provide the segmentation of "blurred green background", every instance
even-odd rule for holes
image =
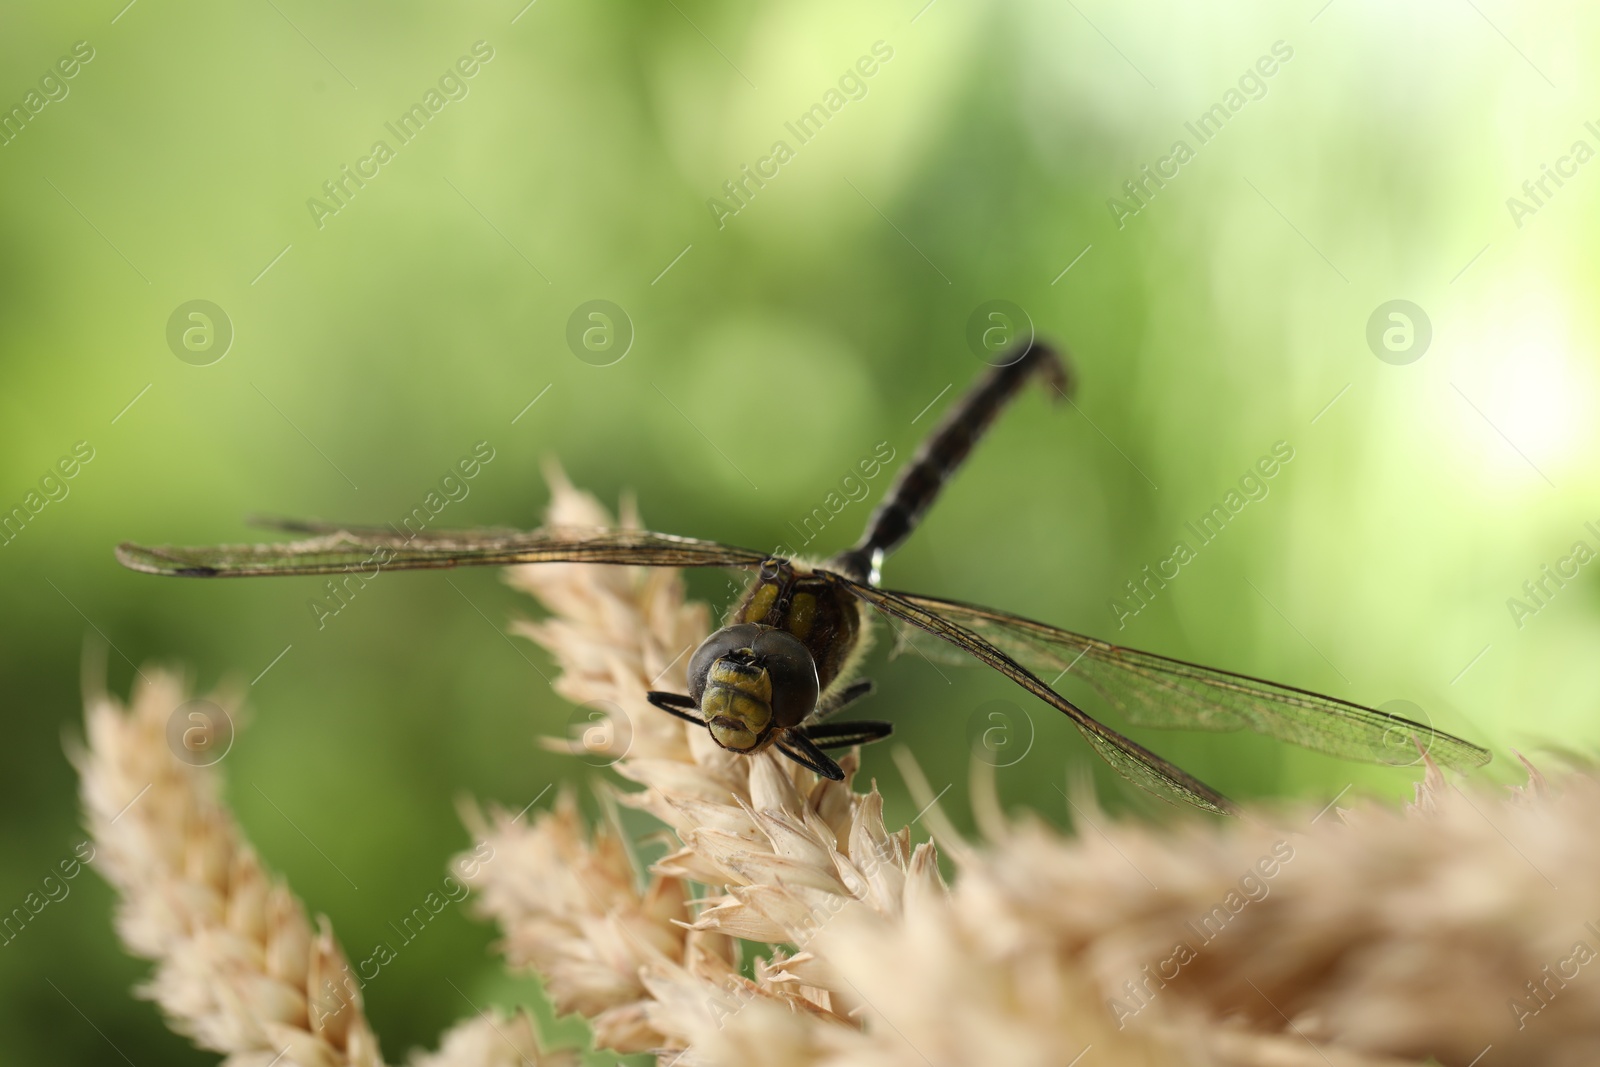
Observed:
[[[1593,565],[1519,614],[1507,602],[1583,542],[1598,549],[1594,261],[1600,164],[1567,160],[1578,139],[1600,149],[1593,53],[1600,14],[1576,4],[1250,3],[1225,12],[1175,3],[605,4],[111,3],[7,11],[0,106],[21,105],[79,40],[93,52],[0,149],[0,505],[9,510],[80,440],[95,458],[0,551],[3,819],[0,906],[16,905],[81,837],[63,739],[82,730],[77,677],[87,635],[110,641],[112,686],[124,693],[136,662],[185,664],[203,689],[228,676],[247,684],[253,719],[224,764],[237,813],[263,855],[358,955],[431,888],[466,838],[452,804],[462,793],[521,807],[552,782],[583,786],[600,772],[535,747],[571,713],[500,633],[531,606],[487,573],[401,576],[375,584],[320,631],[307,605],[318,581],[164,582],[116,566],[116,541],[239,541],[251,510],[387,523],[409,512],[479,440],[496,455],[440,523],[535,525],[547,497],[538,464],[550,455],[610,503],[631,488],[654,528],[763,547],[778,544],[881,441],[903,458],[982,365],[967,336],[979,305],[1009,300],[1072,352],[1082,381],[1076,410],[1024,396],[887,572],[885,584],[991,604],[1131,644],[1381,705],[1399,699],[1501,754],[1491,772],[1512,781],[1508,747],[1595,746],[1599,614]],[[148,969],[118,949],[106,887],[91,874],[0,951],[0,1042],[10,1063],[207,1063],[128,990]],[[878,655],[871,713],[890,718],[961,826],[967,818],[972,716],[1009,699],[1033,746],[997,776],[1005,803],[1069,823],[1058,785],[1095,759],[1062,720],[989,675]],[[488,929],[454,908],[365,991],[389,1059],[435,1039],[475,1001],[544,1007],[535,982],[503,978]],[[1230,795],[1328,802],[1347,786],[1401,799],[1419,771],[1349,765],[1250,736],[1134,733]],[[1294,459],[1123,628],[1110,604],[1281,440]],[[634,335],[624,358],[569,348],[568,318],[596,298],[622,307]],[[386,130],[481,40],[493,54],[408,144]],[[176,357],[167,321],[190,300],[213,301],[232,323],[232,346]],[[1423,309],[1432,339],[1380,360],[1366,338],[1374,311],[1399,298]],[[307,202],[383,139],[395,153],[321,225]],[[804,144],[788,129],[881,42],[871,77],[846,81],[821,131]],[[900,822],[917,811],[885,744],[864,755]],[[741,207],[722,189],[782,142],[794,152]],[[854,540],[872,500],[848,506],[811,548],[829,552]],[[1178,169],[1140,205],[1122,191],[1145,165]],[[1221,102],[1227,120],[1203,143],[1185,127]],[[1520,188],[1549,166],[1567,173],[1534,201]],[[1127,789],[1097,769],[1105,805],[1126,807]],[[695,588],[722,601],[725,582],[704,575]],[[1194,158],[1161,164],[1181,139]]]

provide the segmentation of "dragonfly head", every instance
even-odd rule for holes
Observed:
[[[695,700],[714,740],[724,748],[749,754],[770,745],[778,729],[798,725],[815,709],[819,690],[815,661],[806,646],[789,632],[757,623],[742,623],[722,628],[709,636],[693,654],[688,667],[690,696]]]

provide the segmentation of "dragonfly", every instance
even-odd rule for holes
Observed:
[[[1088,684],[1134,726],[1216,731],[1250,730],[1341,758],[1394,763],[1396,751],[1423,749],[1441,765],[1463,771],[1489,762],[1489,751],[1430,726],[1328,695],[1125,647],[984,606],[881,587],[883,560],[907,540],[999,414],[1033,380],[1065,399],[1073,386],[1068,365],[1054,347],[1035,339],[1006,352],[952,405],[894,479],[854,546],[818,563],[712,541],[634,529],[498,528],[410,532],[316,521],[265,520],[264,525],[305,538],[286,542],[198,547],[119,545],[118,561],[133,570],[168,576],[209,578],[302,575],[548,563],[739,569],[748,573],[747,586],[721,625],[698,646],[687,665],[687,693],[649,691],[650,704],[701,727],[724,749],[750,755],[772,749],[823,777],[841,781],[845,773],[827,751],[870,743],[891,735],[890,722],[833,718],[873,690],[872,681],[856,678],[874,610],[904,631],[992,668],[1067,717],[1097,754],[1126,779],[1166,800],[1225,815],[1237,810],[1224,795],[1140,744],[1094,718],[1054,687],[1068,673]]]

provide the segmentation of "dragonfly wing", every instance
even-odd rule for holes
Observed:
[[[716,566],[749,567],[759,565],[768,555],[754,550],[648,531],[583,528],[545,528],[533,531],[487,530],[438,531],[408,537],[386,528],[341,527],[322,523],[279,523],[278,528],[320,532],[319,536],[299,541],[246,545],[145,547],[127,542],[117,547],[117,559],[130,569],[168,576],[209,577],[334,574],[352,572],[375,574],[384,569],[420,569],[507,565],[546,562],[570,562],[679,567]]]
[[[912,653],[936,664],[954,666],[974,666],[975,660],[959,648],[922,629],[909,626],[894,626],[893,631],[893,644],[888,652],[891,659]]]
[[[1162,758],[1092,718],[1000,648],[939,609],[943,602],[886,591],[834,575],[836,581],[884,614],[921,629],[1001,672],[1025,689],[1067,715],[1100,756],[1125,777],[1150,792],[1169,801],[1189,804],[1221,814],[1232,814],[1233,806],[1224,796]]]
[[[1491,759],[1489,751],[1427,725],[1333,697],[1123,647],[980,606],[906,594],[896,595],[920,609],[958,624],[1055,683],[1066,673],[1080,677],[1134,724],[1148,727],[1229,731],[1244,728],[1341,758],[1395,764],[1414,763],[1419,742],[1435,761],[1460,770],[1482,765]]]

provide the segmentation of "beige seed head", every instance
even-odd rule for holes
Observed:
[[[632,745],[615,770],[637,788],[601,799],[654,815],[670,835],[667,852],[645,870],[614,816],[586,827],[572,792],[527,815],[467,808],[468,828],[494,848],[495,862],[471,865],[476,909],[499,924],[508,964],[539,973],[557,1009],[586,1017],[601,1048],[659,1051],[661,1064],[849,1067],[1098,1064],[1365,1067],[1482,1062],[1574,1067],[1595,1062],[1600,1042],[1600,858],[1590,839],[1600,813],[1600,784],[1586,767],[1497,795],[1453,787],[1431,763],[1405,811],[1356,800],[1338,811],[1258,810],[1224,823],[1176,815],[1168,827],[1109,820],[1080,796],[1077,837],[1001,809],[990,775],[974,774],[980,842],[960,842],[935,804],[925,817],[954,863],[947,886],[933,845],[886,826],[877,788],[855,788],[856,758],[844,757],[846,782],[825,782],[773,754],[741,758],[643,700],[648,688],[683,689],[684,660],[710,624],[673,571],[623,567],[542,565],[509,569],[508,582],[543,601],[551,617],[517,630],[547,647],[562,671],[556,687],[571,701],[611,703],[626,717]],[[98,867],[119,891],[118,930],[132,951],[157,962],[147,989],[177,1029],[241,1067],[280,1063],[380,1064],[359,998],[337,996],[344,960],[326,919],[313,925],[286,886],[268,876],[223,806],[216,770],[183,766],[165,749],[165,718],[185,695],[179,679],[152,670],[127,709],[100,691],[90,693],[87,749],[75,755]],[[540,1053],[530,1019],[493,1011],[464,1021],[415,1067],[574,1062],[567,1054]],[[550,522],[565,527],[608,526],[611,517],[554,471]],[[901,762],[920,805],[932,793],[908,759]]]

